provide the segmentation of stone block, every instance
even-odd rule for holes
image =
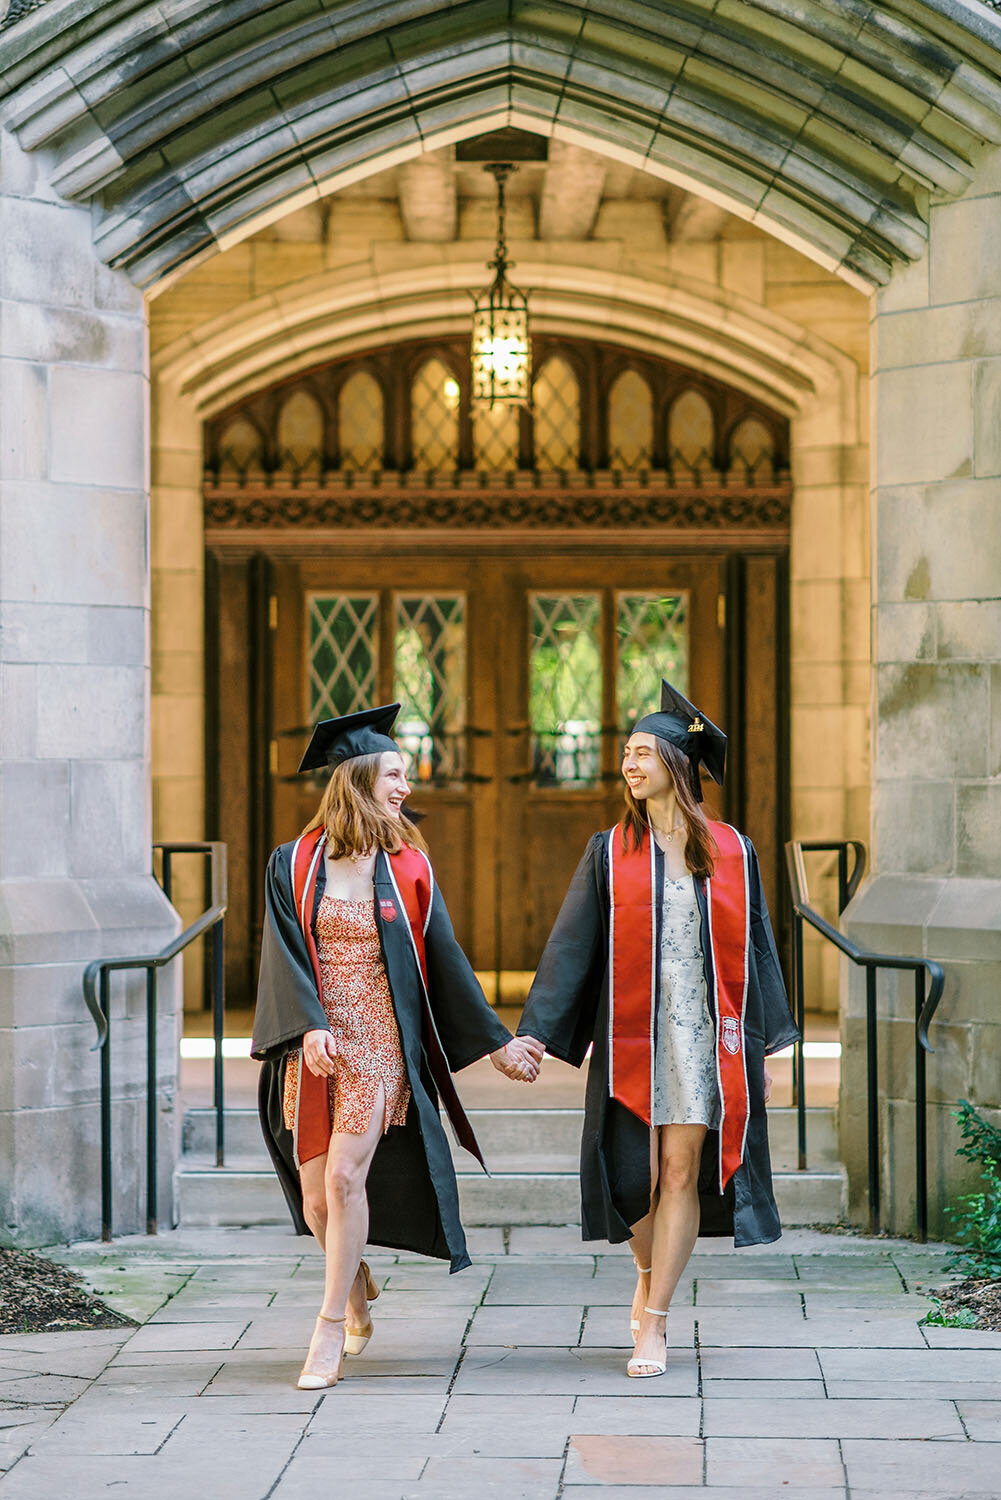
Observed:
[[[202,654],[194,651],[180,652],[153,650],[151,688],[154,699],[159,696],[182,697],[200,696],[203,690],[203,674],[204,662]]]
[[[48,374],[43,366],[0,357],[0,480],[31,480],[44,478],[47,472],[49,457],[48,411]],[[3,348],[3,325],[0,321],[0,348]]]
[[[978,476],[996,476],[1001,474],[1001,358],[980,359],[975,366],[973,385],[975,453],[974,470]],[[992,305],[997,323],[1001,329],[1001,297]],[[1001,213],[1001,198],[997,206]],[[1001,332],[997,341],[1001,347]]]
[[[878,318],[874,325],[878,362],[876,367],[881,370],[913,365],[924,365],[972,359],[985,360],[1001,353],[1001,300],[992,298],[960,305],[905,312]],[[979,368],[975,373],[975,383],[979,376]]]
[[[77,882],[67,879],[29,879],[21,877],[0,882],[0,963],[51,963],[55,960],[89,959],[99,955],[99,942],[94,915]]]
[[[55,366],[50,373],[51,478],[58,482],[143,491],[147,488],[148,387],[143,376],[114,369],[97,370]]]
[[[936,652],[936,609],[929,604],[917,601],[876,605],[875,658],[882,663],[900,662],[905,663],[934,659]]]
[[[720,268],[720,284],[725,290],[757,303],[763,301],[764,287],[765,243],[742,239],[733,241],[722,240],[719,244]]]
[[[95,259],[93,266],[94,290],[93,298],[95,307],[113,312],[132,313],[141,323],[144,319],[143,291],[131,281],[126,273],[115,270]]]
[[[841,485],[822,486],[815,485],[807,488],[797,488],[790,551],[790,573],[792,579],[840,579],[842,546]]]
[[[971,1064],[970,1095],[971,1101],[978,1105],[998,1109],[1001,1105],[1001,989],[995,989],[994,1025],[971,1025],[969,1046]]]
[[[35,755],[37,742],[37,669],[35,665],[0,664],[0,757],[26,760]]]
[[[70,795],[69,768],[65,761],[7,761],[0,764],[0,866],[5,878],[60,876],[67,874],[70,821]]]
[[[921,931],[927,924],[950,883],[943,879],[923,878],[912,875],[881,873],[866,879],[842,916],[842,931],[867,948],[886,953],[922,953]],[[880,860],[884,857],[881,839]],[[932,948],[928,953],[937,957]]]
[[[69,872],[78,876],[112,874],[143,868],[148,857],[149,823],[147,772],[142,760],[86,760],[72,761],[70,768],[72,819],[67,845]]]
[[[156,767],[158,779],[173,777],[196,777],[203,774],[204,699],[199,695],[156,696],[151,703],[151,726],[154,763]]]
[[[990,748],[989,753],[988,774],[992,776],[1001,775],[1001,664],[993,664],[988,668],[990,689],[990,711],[989,730]]]
[[[895,485],[960,478],[974,474],[973,383],[973,365],[969,362],[955,362],[947,367],[924,365],[881,372],[874,378],[878,417],[876,431],[876,471],[878,485]]]
[[[842,657],[842,589],[840,583],[833,580],[809,581],[801,579],[792,583],[790,594],[792,653],[796,661],[838,662]]]
[[[989,680],[985,667],[969,664],[915,663],[882,665],[876,668],[878,712],[878,764],[893,768],[895,777],[913,776],[917,778],[980,777],[987,775],[989,757],[987,737],[982,731],[989,718]]]
[[[3,657],[7,662],[44,663],[67,663],[82,662],[87,659],[87,610],[82,606],[16,602],[0,603],[0,628]]]
[[[143,492],[125,494],[83,487],[20,483],[5,486],[0,557],[0,597],[6,600],[49,601],[56,604],[145,605],[147,596],[146,567],[146,502]]]
[[[147,658],[147,612],[141,608],[91,606],[86,612],[86,660],[95,665],[145,666]]]
[[[64,308],[85,308],[91,306],[93,297],[92,270],[95,258],[92,239],[90,209],[17,197],[2,197],[0,201],[0,243],[4,245],[3,270],[3,295],[7,299]]]
[[[911,308],[926,308],[929,304],[929,259],[926,253],[910,263],[896,264],[889,282],[878,290],[877,305],[879,314],[888,314]]]
[[[947,305],[996,296],[1001,282],[1001,242],[997,233],[998,214],[1001,209],[1001,197],[995,195],[971,198],[952,203],[933,205],[930,212],[929,262],[930,266],[930,299],[933,304]]]
[[[158,641],[169,639],[171,651],[201,651],[203,642],[204,583],[202,570],[180,571],[157,567],[151,577],[151,596],[154,627]],[[168,623],[169,629],[162,629]]]
[[[1001,879],[954,878],[943,884],[927,919],[927,953],[940,960],[960,959],[991,963],[1001,960]]]
[[[199,574],[204,567],[203,506],[201,487],[201,457],[200,452],[191,459],[199,468],[198,480],[191,486],[181,489],[155,486],[151,495],[151,552],[153,571],[165,570]]]
[[[874,809],[879,831],[882,870],[919,875],[949,875],[955,869],[955,787],[951,781],[882,781],[877,782],[874,792]]]
[[[943,602],[936,605],[934,611],[937,623],[936,652],[941,659],[976,661],[997,661],[1001,656],[1001,600],[967,600],[952,602]]]
[[[794,707],[791,714],[792,763],[793,780],[798,785],[822,788],[843,786],[844,721],[841,709],[804,706]]]
[[[957,846],[956,871],[962,877],[983,877],[996,879],[1001,877],[1001,783],[995,782],[978,785],[959,785],[956,791],[957,811]]]
[[[93,309],[50,307],[39,303],[11,302],[4,305],[0,331],[4,356],[47,364],[60,363],[142,373],[145,362],[145,332],[143,322],[135,317],[122,317]]]
[[[145,713],[146,671],[141,667],[95,665],[40,665],[38,669],[38,724],[37,753],[40,757],[109,759],[134,757],[142,761],[146,748],[146,722]]]
[[[13,134],[5,128],[0,128],[0,193],[22,197],[31,197],[38,173],[38,158],[21,147]],[[0,286],[2,286],[2,273],[0,273]]]
[[[881,602],[912,600],[994,599],[997,595],[997,581],[1001,574],[1001,496],[994,480],[970,480],[935,485],[880,489],[877,494],[878,570],[877,596]]]

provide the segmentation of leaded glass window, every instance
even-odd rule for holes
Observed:
[[[473,412],[475,465],[478,471],[495,472],[509,472],[518,468],[520,426],[518,406],[506,404],[499,404],[492,407],[476,406]]]
[[[660,708],[660,679],[665,678],[687,696],[688,692],[688,610],[686,594],[665,595],[653,592],[619,592],[616,598],[616,632],[617,640],[616,695],[618,724],[623,733],[628,736],[637,719]]]
[[[535,466],[539,470],[560,471],[576,469],[579,463],[580,420],[580,400],[578,382],[569,364],[558,356],[553,356],[544,363],[536,379],[533,390]]]
[[[279,414],[277,430],[278,468],[298,476],[307,473],[319,476],[323,462],[324,430],[323,412],[316,398],[304,391],[296,391],[286,399]]]
[[[543,785],[589,786],[600,778],[602,701],[601,606],[599,593],[529,595],[529,719],[532,737],[533,769],[536,781]]]
[[[440,360],[432,358],[421,367],[413,383],[411,397],[413,463],[418,471],[451,471],[458,468],[460,387],[454,377]]]
[[[230,421],[222,432],[219,443],[219,473],[236,473],[242,477],[252,471],[260,471],[263,467],[263,443],[260,433],[247,418],[240,416]]]
[[[312,594],[307,596],[307,714],[310,722],[343,715],[371,707],[376,698],[379,651],[378,595],[374,593],[328,595]]]
[[[668,423],[668,450],[670,468],[684,474],[697,474],[714,468],[713,452],[715,435],[713,414],[708,402],[700,392],[686,390],[672,403]]]
[[[731,440],[731,467],[744,468],[749,482],[770,483],[774,476],[774,442],[771,434],[762,422],[756,418],[750,417],[743,420],[733,433]]]
[[[339,393],[338,406],[340,469],[357,472],[376,472],[382,469],[384,434],[383,398],[379,384],[368,371],[357,371],[346,380]]]
[[[635,370],[626,370],[617,377],[612,386],[609,398],[609,446],[611,468],[625,471],[636,471],[649,468],[652,460],[653,420],[652,396],[648,383]]]
[[[465,768],[466,637],[465,597],[460,594],[398,594],[395,601],[394,670],[394,696],[402,706],[393,732],[407,760],[408,775],[415,781],[451,780],[461,776]]]

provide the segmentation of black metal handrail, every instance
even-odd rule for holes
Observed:
[[[937,961],[918,957],[882,954],[862,949],[810,907],[803,855],[807,852],[839,852],[839,916],[859,886],[864,869],[865,850],[856,840],[839,843],[814,843],[791,841],[784,845],[793,906],[793,968],[794,1008],[802,1037],[797,1045],[799,1068],[797,1107],[799,1116],[800,1168],[806,1165],[805,1114],[802,1038],[804,1012],[803,955],[803,922],[808,923],[866,973],[866,1019],[868,1188],[870,1231],[878,1233],[880,1226],[877,1006],[877,974],[880,969],[912,970],[915,978],[915,1161],[918,1238],[923,1243],[927,1238],[927,1142],[925,1053],[933,1052],[927,1033],[944,989],[944,971]],[[847,849],[855,850],[855,865],[847,877]]]
[[[214,1103],[216,1118],[216,1165],[224,1165],[224,1108],[222,1046],[224,1019],[224,919],[227,907],[227,846],[220,842],[170,842],[153,844],[163,855],[162,887],[169,901],[171,894],[172,856],[186,852],[210,856],[210,906],[189,926],[156,954],[132,955],[91,961],[83,973],[84,998],[97,1027],[98,1037],[93,1049],[101,1052],[100,1078],[102,1241],[112,1240],[110,975],[113,971],[142,970],[146,973],[147,1100],[146,1119],[147,1176],[146,1234],[157,1233],[157,1123],[156,974],[203,934],[212,931],[212,959],[210,967],[210,989],[213,1017],[214,1055]]]

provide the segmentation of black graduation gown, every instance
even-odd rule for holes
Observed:
[[[650,1127],[609,1094],[607,1055],[608,939],[610,911],[607,832],[593,835],[576,871],[542,957],[517,1032],[537,1037],[553,1055],[579,1068],[591,1044],[581,1151],[582,1238],[623,1242],[650,1207]],[[700,1171],[701,1235],[733,1235],[736,1246],[773,1242],[782,1233],[772,1191],[762,1070],[765,1056],[792,1043],[799,1035],[788,1004],[753,846],[741,835],[750,857],[751,940],[745,1022],[745,1045],[750,1109],[744,1159],[722,1195],[718,1192],[718,1131],[708,1131]],[[710,1011],[716,1023],[715,990],[704,881],[696,879]],[[656,850],[657,885],[663,881],[663,854]]]
[[[367,1183],[371,1243],[449,1260],[453,1273],[470,1264],[459,1214],[457,1185],[450,1149],[440,1117],[437,1092],[422,1044],[422,985],[404,912],[392,921],[383,920],[381,900],[394,910],[398,905],[385,853],[378,853],[374,874],[374,903],[382,950],[412,1094],[405,1126],[389,1128],[376,1149]],[[309,1029],[329,1029],[295,910],[290,869],[291,843],[273,852],[266,877],[266,914],[251,1053],[262,1062],[259,1086],[259,1109],[264,1136],[298,1233],[307,1233],[291,1132],[284,1126],[282,1104],[286,1059]],[[456,938],[440,891],[436,885],[424,938],[431,1009],[449,1068],[454,1072],[504,1045],[512,1037],[491,1009]],[[318,867],[312,921],[324,890],[325,872],[322,859]]]

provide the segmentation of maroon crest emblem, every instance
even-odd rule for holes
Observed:
[[[398,914],[396,906],[392,900],[387,898],[381,898],[379,904],[381,917],[386,922],[391,922],[396,920]]]
[[[723,1017],[721,1024],[721,1039],[723,1047],[732,1055],[737,1055],[740,1050],[741,1040],[739,1023],[735,1017]]]

